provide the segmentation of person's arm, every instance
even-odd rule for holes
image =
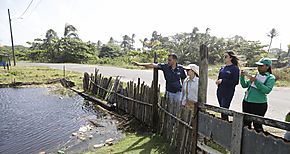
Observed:
[[[256,81],[254,82],[258,90],[265,94],[269,94],[272,90],[274,86],[275,82],[275,77],[271,76],[273,77],[270,76],[267,80],[265,84],[264,84],[258,80],[254,80]]]
[[[237,68],[233,69],[232,70],[232,77],[234,78],[230,79],[225,79],[227,78],[223,79],[222,78],[222,83],[229,85],[237,85],[239,82],[239,78],[240,70]]]
[[[241,72],[240,82],[243,88],[248,88],[250,85],[250,81],[246,81],[245,76],[247,74],[243,69]]]
[[[156,63],[143,63],[135,62],[131,62],[135,65],[138,66],[142,66],[148,68],[159,68],[158,64]]]
[[[185,90],[186,86],[185,88],[185,82],[183,80],[182,85],[182,101],[185,95]]]
[[[182,67],[181,76],[180,75],[181,79],[181,81],[183,84],[186,77],[185,71]]]
[[[220,68],[217,80],[215,82],[216,86],[217,85],[221,84],[222,81],[221,76],[221,72],[222,68]]]

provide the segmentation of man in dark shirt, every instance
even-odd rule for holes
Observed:
[[[181,84],[186,77],[186,76],[185,72],[183,68],[180,64],[177,64],[177,58],[176,54],[172,53],[168,55],[168,63],[166,64],[162,63],[158,64],[154,63],[142,63],[134,62],[132,63],[138,66],[143,66],[147,68],[158,68],[158,69],[163,71],[166,82],[166,95],[169,100],[173,102],[180,103],[181,101],[181,94],[182,86]]]

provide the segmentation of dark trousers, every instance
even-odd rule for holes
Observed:
[[[243,103],[243,112],[252,114],[262,116],[264,116],[266,112],[268,107],[267,103],[254,103],[248,102],[244,100]],[[259,131],[263,131],[263,129],[262,124],[260,124],[253,122],[254,128],[255,130],[259,132]],[[244,121],[244,125],[247,126],[249,127],[247,128],[251,128],[251,125],[252,121]]]
[[[220,106],[221,107],[229,109],[230,105],[231,102],[234,94],[234,90],[229,92],[230,91],[226,92],[222,91],[223,90],[218,89],[217,94],[218,101]],[[222,113],[221,112],[221,117],[223,120],[227,120],[227,121],[229,120],[227,115],[226,115]]]

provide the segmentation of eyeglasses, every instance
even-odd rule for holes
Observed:
[[[227,58],[231,56],[225,55],[224,58]]]

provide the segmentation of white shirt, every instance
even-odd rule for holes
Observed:
[[[190,100],[191,101],[197,102],[198,92],[198,85],[199,79],[198,77],[194,77],[191,81],[188,76],[184,81],[183,83],[182,92],[182,105],[185,105],[187,100],[186,99]],[[188,90],[188,95],[186,91]],[[188,88],[187,90],[187,86],[188,84]],[[189,96],[186,96],[187,95]]]

